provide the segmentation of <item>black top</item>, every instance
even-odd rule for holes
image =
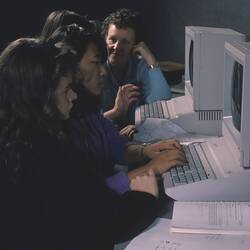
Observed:
[[[1,182],[1,190],[0,249],[55,249],[71,249],[112,249],[116,243],[130,239],[147,227],[154,219],[158,210],[158,202],[155,197],[147,193],[130,191],[121,196],[117,196],[104,185],[102,180],[92,175],[88,169],[91,165],[87,158],[66,142],[60,142],[52,137],[39,132],[32,135],[32,148],[28,150],[21,157],[21,166],[15,178],[9,182]]]

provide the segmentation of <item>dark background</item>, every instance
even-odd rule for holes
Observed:
[[[32,2],[23,0],[9,1],[1,1],[0,16],[0,28],[1,32],[0,41],[0,51],[11,41],[23,36],[33,36],[39,33],[48,14],[54,10],[67,9],[75,11],[81,14],[88,14],[89,17],[98,19],[102,21],[109,13],[121,7],[130,8],[140,11],[143,18],[144,27],[147,31],[145,40],[149,47],[159,60],[172,60],[177,62],[184,63],[184,34],[185,26],[190,25],[233,28],[232,29],[246,34],[250,34],[250,0],[154,0],[128,0],[124,1],[106,0],[83,0],[79,1],[75,0],[55,0],[34,1]]]

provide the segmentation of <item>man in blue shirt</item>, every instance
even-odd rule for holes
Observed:
[[[150,103],[157,100],[170,99],[171,96],[170,89],[164,77],[154,56],[143,41],[141,41],[138,33],[139,27],[139,23],[138,14],[132,10],[122,9],[110,14],[104,21],[103,26],[103,34],[105,37],[107,48],[108,58],[106,64],[106,68],[107,74],[104,78],[103,82],[102,97],[102,107],[105,117],[111,118],[121,128],[126,125],[134,123],[134,113],[136,106],[141,104]]]

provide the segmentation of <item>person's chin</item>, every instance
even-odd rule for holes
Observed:
[[[122,59],[122,55],[120,54],[116,54],[112,53],[109,57],[109,61],[118,61],[121,57]]]

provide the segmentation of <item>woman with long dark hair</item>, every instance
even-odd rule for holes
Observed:
[[[112,249],[115,243],[129,239],[139,233],[152,222],[157,213],[158,205],[157,199],[158,191],[154,175],[151,170],[146,176],[136,178],[130,182],[131,190],[122,195],[118,196],[104,185],[103,179],[92,174],[89,170],[92,163],[83,151],[79,152],[67,135],[65,128],[73,103],[77,96],[71,88],[74,78],[76,67],[75,50],[66,44],[41,42],[35,39],[23,38],[11,43],[0,55],[0,178],[1,216],[0,249]]]

